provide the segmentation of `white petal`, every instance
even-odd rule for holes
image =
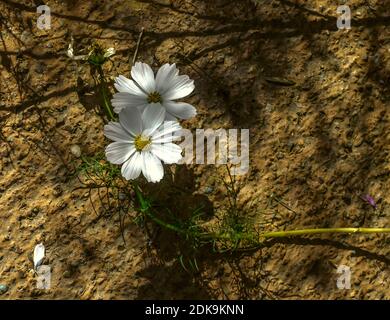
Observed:
[[[114,87],[120,92],[125,92],[134,95],[144,97],[148,96],[141,90],[134,81],[127,78],[122,75],[121,75],[115,79]]]
[[[160,103],[153,103],[148,105],[145,109],[142,114],[142,121],[144,130],[143,134],[147,136],[150,136],[160,127],[164,120],[165,116],[165,110],[161,105]]]
[[[164,121],[164,122],[159,128],[152,136],[152,141],[166,135],[172,135],[177,131],[181,130],[182,128],[178,122],[176,121]]]
[[[34,249],[33,260],[34,265],[34,269],[35,269],[42,263],[45,256],[45,248],[43,244],[41,243],[37,245],[36,245]]]
[[[192,93],[192,92],[195,88],[194,81],[189,78],[188,76],[184,75],[180,76],[176,76],[169,84],[169,87],[167,91],[162,94],[163,101],[168,100],[174,100],[182,98],[187,96]]]
[[[119,121],[122,127],[129,133],[134,137],[142,133],[143,128],[142,125],[141,111],[137,108],[124,108],[119,114]]]
[[[156,89],[159,93],[163,95],[170,87],[171,83],[177,75],[178,75],[179,71],[176,67],[176,63],[171,65],[167,63],[162,66],[158,71],[156,77]]]
[[[124,109],[127,107],[119,106],[114,106],[114,112],[118,114]],[[142,114],[142,112],[147,105],[146,104],[144,105],[137,106],[137,107],[141,112]]]
[[[122,166],[121,171],[123,177],[127,180],[133,180],[137,178],[140,174],[142,169],[143,161],[142,157],[140,152],[135,152],[131,158],[125,162]]]
[[[115,122],[109,122],[108,124],[104,126],[104,135],[109,139],[115,141],[134,142],[134,137],[130,136],[128,132],[126,132],[120,124],[121,123]]]
[[[139,96],[130,94],[125,92],[121,92],[114,94],[113,98],[111,101],[112,104],[116,113],[119,113],[123,108],[130,107],[146,107],[147,103],[147,101],[146,97]]]
[[[168,121],[177,121],[177,118],[169,113],[167,111],[166,113],[165,120]]]
[[[114,164],[121,164],[128,160],[135,152],[136,150],[133,144],[128,142],[124,142],[120,141],[121,142],[115,142],[108,145],[105,150],[106,157],[108,161]]]
[[[181,139],[173,135],[166,135],[164,136],[163,136],[153,140],[153,143],[158,144],[170,143]]]
[[[191,105],[187,103],[182,102],[164,101],[163,105],[166,109],[167,112],[176,117],[180,119],[188,119],[194,117],[197,113],[195,108]]]
[[[181,154],[182,150],[178,145],[171,143],[167,143],[163,144],[152,144],[151,151],[151,152],[165,163],[168,164],[178,163],[178,161],[182,159],[182,155]]]
[[[143,104],[145,105],[140,105],[136,107],[141,113],[141,115],[144,109],[145,109],[148,104]],[[114,112],[118,114],[124,109],[127,107],[114,107]]]
[[[163,167],[161,161],[154,155],[148,151],[143,151],[145,152],[142,152],[143,163],[142,170],[143,174],[148,182],[156,182],[160,181],[163,177],[164,173]]]
[[[147,93],[151,93],[155,91],[156,89],[155,81],[154,77],[154,73],[150,66],[147,64],[139,62],[138,62],[132,67],[131,74],[132,78],[136,81],[139,86]]]

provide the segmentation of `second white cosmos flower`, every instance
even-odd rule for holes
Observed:
[[[114,164],[122,164],[121,172],[123,177],[128,180],[137,179],[142,171],[148,182],[159,182],[163,177],[164,173],[162,162],[169,164],[177,163],[182,158],[181,149],[178,145],[174,144],[175,138],[174,133],[182,129],[177,121],[164,121],[165,117],[165,110],[156,106],[156,104],[148,105],[142,114],[138,108],[124,108],[119,114],[119,122],[111,122],[104,127],[104,133],[106,137],[114,141],[106,147],[106,156],[108,161]]]
[[[196,115],[196,109],[191,105],[187,103],[173,101],[185,97],[192,93],[195,87],[194,82],[186,75],[179,75],[179,71],[174,64],[165,64],[160,68],[155,76],[153,71],[148,64],[138,62],[132,67],[131,74],[133,81],[121,75],[115,79],[115,87],[119,92],[115,94],[112,100],[112,104],[115,112],[119,113],[123,108],[138,108],[142,111],[149,105],[154,104],[158,107],[163,107],[166,111],[166,120],[183,119],[188,119]]]

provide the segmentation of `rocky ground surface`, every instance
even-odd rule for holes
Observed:
[[[104,150],[103,122],[88,65],[70,60],[65,54],[72,35],[78,51],[96,42],[106,47],[116,47],[117,53],[104,69],[109,76],[129,75],[138,37],[144,27],[138,58],[156,68],[167,62],[176,62],[181,71],[195,80],[196,91],[186,100],[198,109],[197,117],[182,124],[189,128],[250,128],[250,171],[239,179],[242,185],[239,195],[239,208],[265,222],[263,229],[272,230],[317,227],[389,227],[390,207],[390,89],[390,4],[382,0],[349,0],[353,19],[350,31],[336,28],[337,8],[335,1],[325,0],[306,1],[266,0],[253,1],[203,0],[89,0],[44,1],[51,8],[51,30],[37,29],[37,7],[43,3],[37,0],[0,0],[0,299],[384,299],[390,299],[390,237],[386,235],[326,235],[273,241],[259,251],[214,256],[206,252],[198,257],[199,272],[188,273],[178,260],[174,236],[159,231],[151,243],[143,229],[131,224],[125,225],[124,242],[116,218],[98,219],[86,191],[74,173],[83,156],[93,156]],[[226,193],[217,178],[222,173],[213,166],[189,165],[180,168],[180,187],[183,193],[162,189],[166,202],[181,207],[202,204],[212,215],[226,205]],[[52,267],[51,290],[37,290],[30,257],[35,245],[42,242],[47,248],[45,263]],[[352,273],[350,290],[341,290],[336,287],[339,265],[348,266]],[[367,193],[378,203],[376,209],[360,198]],[[101,210],[95,194],[96,211]]]

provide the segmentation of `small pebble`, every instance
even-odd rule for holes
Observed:
[[[8,286],[3,284],[0,284],[0,295],[1,295],[7,292],[8,290]]]
[[[32,34],[28,31],[26,30],[22,32],[20,39],[23,43],[27,43],[31,42],[32,36]]]
[[[58,197],[62,195],[63,191],[61,187],[61,186],[58,185],[54,187],[53,194],[56,197]]]
[[[72,145],[70,149],[71,152],[75,157],[80,158],[81,154],[81,148],[77,145]]]
[[[39,74],[43,74],[45,71],[45,64],[41,63],[38,63],[35,68],[35,72]]]
[[[66,115],[64,114],[60,115],[56,118],[56,125],[59,126],[63,125],[65,122]]]
[[[211,194],[214,190],[214,188],[209,186],[205,188],[204,193],[207,194]]]

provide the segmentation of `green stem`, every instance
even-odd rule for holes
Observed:
[[[101,65],[98,65],[97,68],[99,75],[99,82],[102,96],[104,108],[105,108],[107,115],[109,118],[109,120],[114,121],[115,119],[108,97],[107,93],[107,89],[105,79],[104,73]]]
[[[171,224],[165,222],[158,218],[152,214],[151,215],[150,211],[146,211],[146,214],[154,221],[160,225],[166,228],[181,234],[185,234],[186,232],[186,231],[179,228]]]
[[[368,234],[379,233],[390,233],[390,228],[316,228],[312,229],[302,229],[286,231],[278,231],[268,232],[262,233],[258,235],[257,240],[253,235],[249,234],[234,234],[235,238],[241,240],[248,240],[252,242],[261,242],[261,239],[268,238],[278,238],[287,237],[308,235],[317,234],[324,234],[345,233],[349,234],[354,233]],[[210,234],[206,236],[208,237],[224,240],[233,240],[230,234],[223,233],[221,234]]]
[[[277,238],[305,235],[320,234],[348,233],[346,234],[357,233],[367,234],[374,233],[390,233],[390,228],[316,228],[312,229],[302,229],[286,231],[277,231],[260,233],[256,242],[263,238]],[[185,234],[188,232],[176,226],[163,221],[155,216],[151,211],[150,205],[144,198],[138,185],[134,182],[133,184],[136,195],[141,207],[141,211],[149,216],[154,221],[158,224],[166,228],[181,234]],[[205,233],[200,237],[204,239],[210,239],[233,240],[232,235],[224,233],[220,234],[214,233]],[[249,240],[253,242],[256,239],[250,234],[234,234],[234,240]]]
[[[154,221],[158,224],[166,228],[176,232],[179,233],[184,234],[187,232],[186,231],[179,228],[178,227],[171,224],[167,223],[153,215],[150,209],[151,209],[150,204],[145,200],[139,187],[137,183],[133,181],[133,187],[141,207],[141,211],[146,214]]]
[[[314,234],[337,233],[363,233],[367,234],[372,233],[390,233],[390,228],[318,228],[316,229],[305,229],[285,231],[281,231],[267,232],[259,235],[260,238],[267,238],[286,237],[304,235]]]

